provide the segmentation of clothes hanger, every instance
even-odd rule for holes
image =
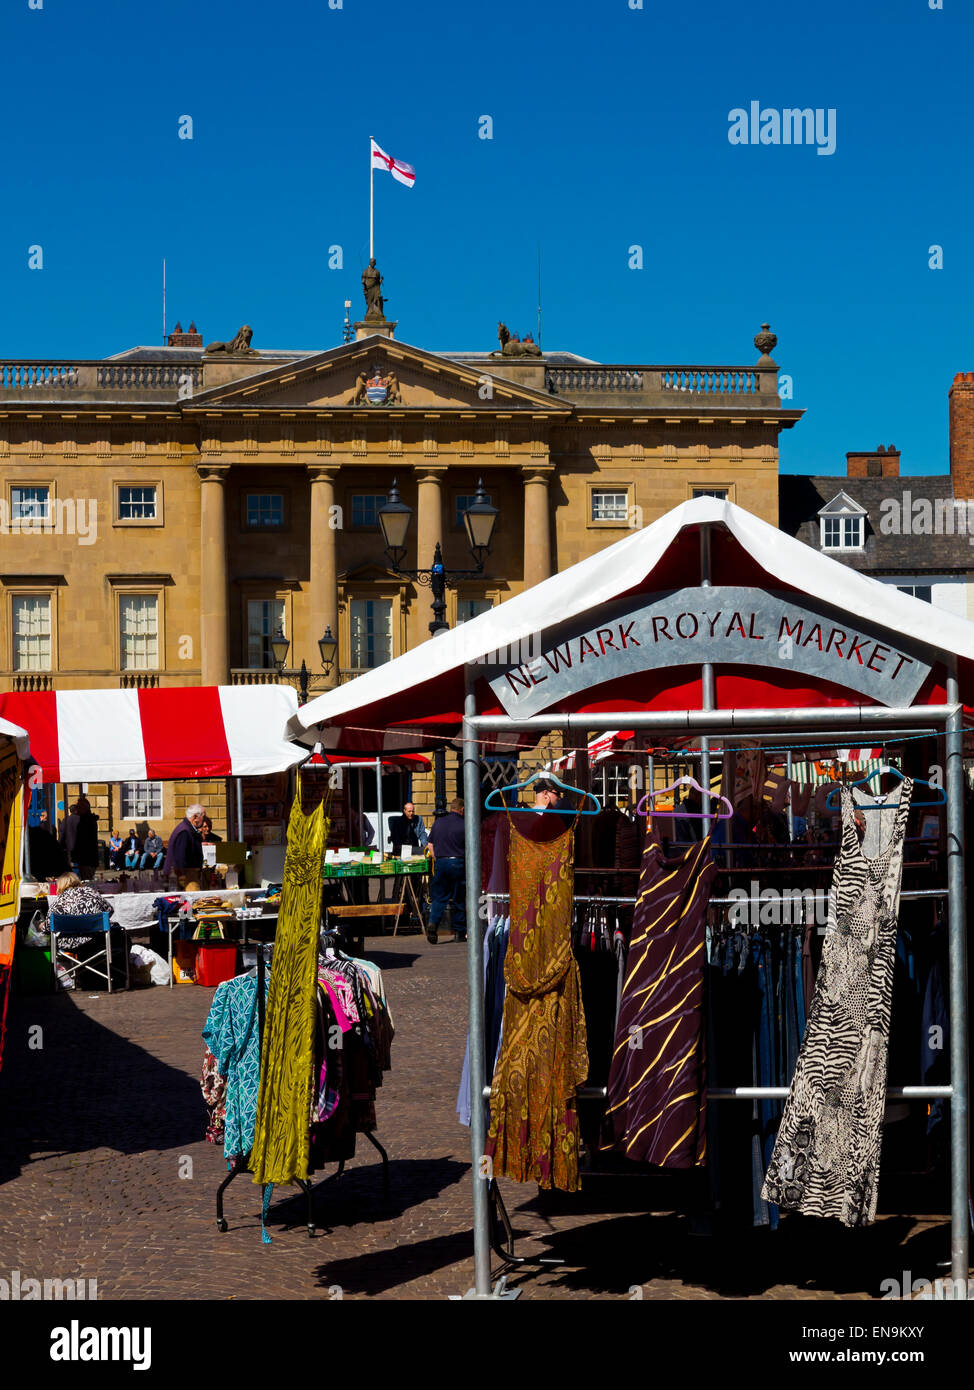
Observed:
[[[499,794],[524,790],[540,779],[547,781],[565,792],[586,798],[593,803],[595,809],[567,809],[555,808],[540,811],[540,814],[549,814],[591,816],[600,814],[603,808],[600,802],[591,792],[563,783],[553,774],[544,770],[538,770],[523,782],[493,789],[488,796],[483,807],[488,810],[506,810],[512,813],[539,813],[535,808],[522,806],[493,805],[491,799]]]
[[[635,814],[646,817],[650,814],[661,817],[695,819],[728,820],[732,818],[734,813],[733,808],[728,798],[700,785],[693,776],[685,775],[678,778],[673,784],[657,791],[646,793],[635,808]],[[726,812],[718,813],[699,813],[689,812],[675,807],[672,811],[648,809],[646,803],[654,800],[658,797],[675,790],[684,784],[723,803],[727,808]]]
[[[883,764],[865,776],[845,785],[850,787],[869,785],[874,778],[889,774],[898,778],[901,783],[907,779],[899,769],[887,764]],[[926,779],[912,778],[914,785],[921,785],[929,787],[938,792],[940,796],[927,801],[911,801],[910,809],[925,807],[935,807],[945,805],[947,799],[944,789]],[[830,810],[838,809],[838,805],[834,800],[840,789],[836,788],[827,795],[825,807]],[[856,809],[867,811],[886,809],[885,806],[861,806]]]

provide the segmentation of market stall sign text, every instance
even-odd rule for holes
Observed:
[[[822,679],[863,694],[885,705],[910,705],[931,669],[915,649],[893,644],[862,627],[796,603],[790,595],[732,586],[686,588],[656,596],[651,603],[634,609],[630,598],[606,606],[597,625],[581,622],[545,631],[529,646],[487,656],[489,684],[508,713],[529,717],[573,693],[645,669],[728,663],[787,670]]]

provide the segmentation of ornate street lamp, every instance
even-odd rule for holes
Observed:
[[[280,675],[286,678],[298,677],[299,694],[302,705],[308,702],[310,686],[328,678],[334,666],[337,655],[338,641],[327,626],[324,635],[317,641],[323,670],[323,677],[310,674],[303,658],[299,671],[288,670],[285,666],[290,644],[280,627],[271,640],[270,644],[273,658]]]
[[[480,478],[474,501],[462,513],[469,548],[476,565],[476,569],[447,571],[443,563],[440,542],[436,543],[432,566],[426,570],[403,569],[401,563],[406,551],[406,539],[413,510],[401,500],[395,479],[387,503],[379,509],[377,515],[385,546],[385,554],[394,573],[430,588],[432,596],[433,618],[428,627],[432,635],[448,630],[445,595],[447,587],[454,585],[457,580],[481,576],[490,550],[499,511],[489,503]],[[446,809],[445,778],[445,755],[442,746],[434,750],[435,815],[442,815]]]

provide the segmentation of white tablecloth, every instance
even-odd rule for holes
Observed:
[[[128,931],[140,930],[157,924],[158,913],[153,904],[159,896],[176,896],[164,892],[148,893],[123,892],[114,894],[103,894],[113,909],[112,922]],[[239,907],[244,905],[248,895],[245,890],[213,890],[206,892],[191,892],[177,895],[182,898],[189,899],[215,897]],[[250,890],[251,895],[262,890]]]

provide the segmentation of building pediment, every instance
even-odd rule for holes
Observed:
[[[301,360],[275,366],[196,394],[186,402],[186,409],[241,411],[347,410],[352,411],[477,411],[487,414],[517,410],[557,417],[569,413],[570,407],[546,393],[516,384],[492,372],[489,364],[473,367],[377,335]]]

